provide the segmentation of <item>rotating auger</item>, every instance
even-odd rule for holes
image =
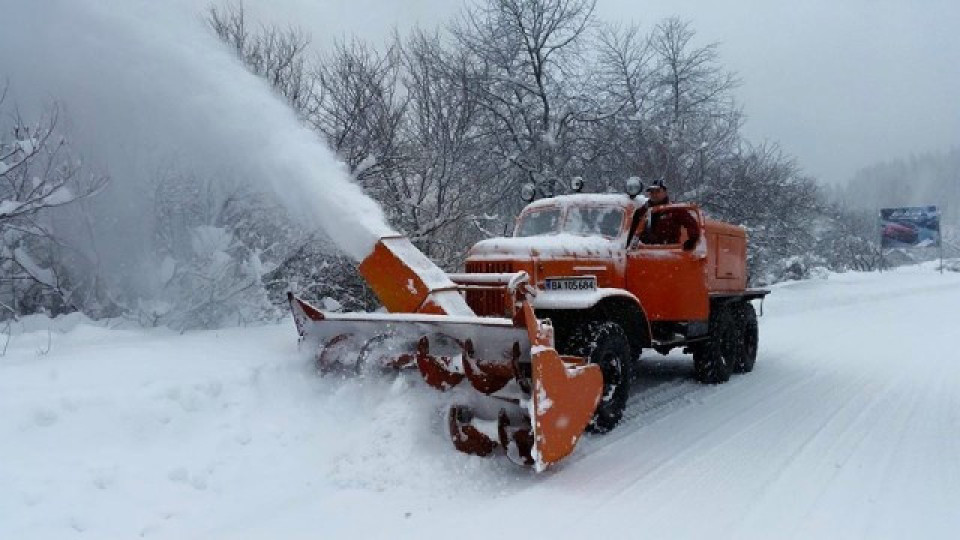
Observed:
[[[302,346],[315,352],[315,361],[320,374],[333,371],[351,373],[370,368],[417,369],[427,384],[441,391],[466,383],[478,394],[472,405],[452,404],[448,414],[448,426],[452,442],[459,451],[484,456],[502,452],[515,462],[532,466],[539,472],[571,453],[601,398],[603,383],[600,369],[581,358],[558,355],[554,347],[552,325],[536,318],[529,299],[535,292],[525,272],[447,275],[402,236],[381,238],[370,255],[360,265],[359,270],[390,313],[326,313],[290,293],[289,299]],[[460,293],[477,290],[500,290],[511,309],[508,317],[477,317]]]

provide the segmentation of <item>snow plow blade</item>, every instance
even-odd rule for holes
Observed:
[[[553,326],[537,319],[526,295],[532,294],[526,273],[457,275],[457,284],[433,265],[404,238],[384,238],[359,268],[386,307],[400,313],[326,313],[290,293],[288,297],[300,337],[301,348],[311,351],[319,374],[357,374],[383,370],[416,369],[427,384],[443,392],[459,386],[474,391],[453,393],[468,402],[451,404],[447,420],[451,441],[458,450],[475,455],[505,454],[513,461],[541,471],[570,454],[591,419],[601,397],[603,382],[600,367],[586,364],[582,358],[560,356],[553,346]],[[516,299],[513,318],[478,317],[471,312],[459,292],[471,288],[497,288]]]

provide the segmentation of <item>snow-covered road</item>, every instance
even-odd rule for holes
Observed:
[[[0,538],[231,538],[514,537],[710,537],[953,538],[960,532],[960,357],[956,337],[960,319],[960,273],[937,274],[928,265],[882,274],[848,274],[778,286],[765,305],[757,370],[712,388],[692,383],[689,359],[645,353],[624,422],[610,435],[586,437],[570,460],[540,476],[502,460],[457,454],[445,438],[442,412],[450,397],[430,391],[413,374],[395,379],[329,380],[316,378],[296,348],[292,324],[179,335],[163,330],[107,329],[74,319],[56,321],[57,331],[47,332],[35,318],[15,331],[0,364]]]

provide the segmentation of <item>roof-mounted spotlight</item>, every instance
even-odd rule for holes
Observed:
[[[636,176],[632,176],[627,179],[625,183],[625,187],[626,191],[630,198],[634,198],[642,192],[644,187],[642,182],[640,178]]]
[[[526,202],[532,202],[536,195],[536,188],[533,183],[528,183],[521,186],[520,195],[521,199]]]
[[[571,179],[571,188],[573,192],[578,193],[582,192],[584,185],[584,181],[582,177],[576,176]]]

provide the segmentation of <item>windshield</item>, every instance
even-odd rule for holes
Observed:
[[[521,237],[551,234],[557,232],[561,213],[558,207],[547,208],[526,212],[521,218],[516,234],[517,237]]]
[[[622,207],[606,206],[575,206],[569,207],[563,228],[564,232],[580,235],[598,235],[612,238],[619,235],[623,221],[623,211]]]

